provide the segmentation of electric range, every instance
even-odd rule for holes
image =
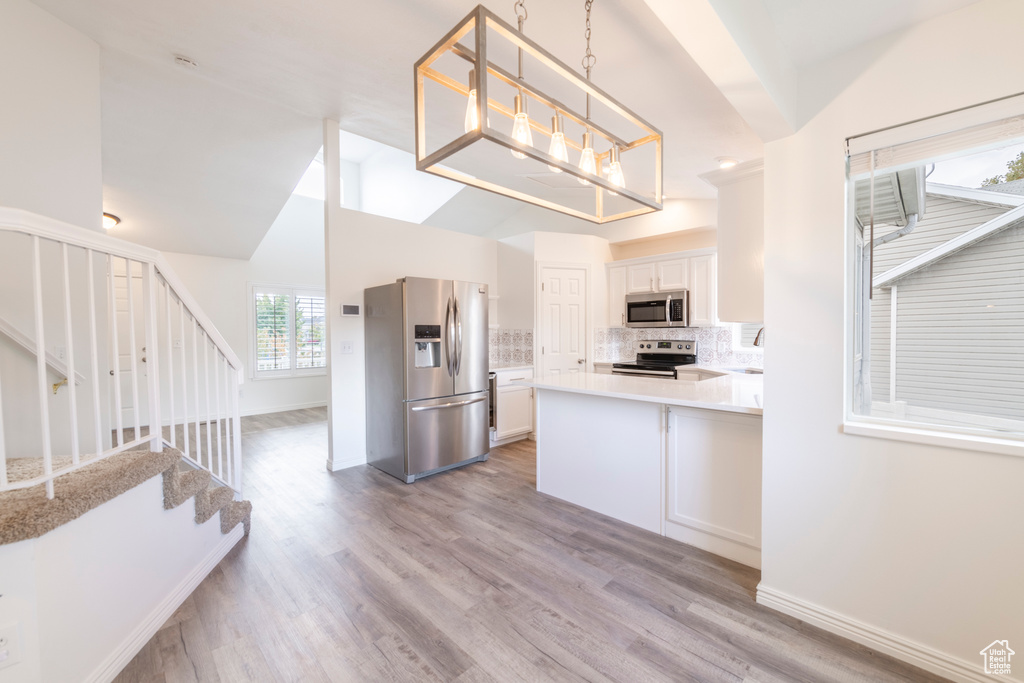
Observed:
[[[637,342],[637,354],[636,361],[631,363],[613,363],[612,374],[634,376],[658,377],[669,379],[679,379],[678,369],[697,363],[697,343],[693,341],[671,340],[646,340]]]

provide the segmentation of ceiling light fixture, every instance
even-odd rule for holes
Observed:
[[[120,218],[112,214],[104,212],[102,215],[102,224],[104,229],[109,230],[115,227],[121,222]]]
[[[590,48],[592,0],[586,0],[586,52],[582,62],[586,76],[582,76],[522,33],[527,15],[524,0],[514,4],[519,30],[479,5],[415,64],[416,169],[600,224],[663,209],[662,133],[591,82],[590,77],[596,59]],[[585,187],[575,192],[528,181],[546,166],[552,172],[574,177]],[[530,72],[547,70],[535,82],[544,84],[544,91],[524,77],[524,57],[529,57]],[[548,110],[552,116],[550,127],[530,117],[530,109]],[[470,63],[469,82],[464,84],[456,67]],[[511,123],[491,127],[491,113],[508,118]],[[502,65],[513,60],[511,47],[517,51],[517,71]],[[506,149],[521,162],[494,155],[500,149]],[[550,141],[534,147],[534,133],[549,137]],[[565,103],[585,100],[583,112]],[[621,160],[629,159],[628,185]],[[600,105],[592,118],[591,99]],[[570,161],[570,154],[580,154],[577,162]],[[608,166],[604,178],[601,174],[602,166]],[[559,98],[550,93],[558,88]],[[452,100],[452,91],[461,99]]]
[[[719,165],[719,169],[726,169],[731,168],[737,165],[739,161],[734,158],[728,157],[717,157],[716,161]]]

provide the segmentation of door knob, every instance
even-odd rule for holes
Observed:
[[[581,358],[577,360],[578,364],[585,364],[586,360],[585,358]]]

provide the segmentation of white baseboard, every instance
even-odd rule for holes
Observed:
[[[141,650],[199,585],[245,534],[240,523],[227,534],[207,556],[138,626],[132,634],[85,680],[89,683],[110,683]]]
[[[322,407],[327,407],[327,401],[315,401],[310,402],[259,409],[249,409],[240,411],[240,416],[245,417],[249,416],[262,415],[288,411]]]
[[[997,678],[1002,681],[1021,681],[1021,678],[1006,676],[988,676],[983,673],[982,660],[980,654],[976,662],[967,661],[865,623],[856,620],[766,586],[762,582],[757,589],[756,602],[781,612],[931,672],[964,683],[982,683]],[[981,642],[979,649],[986,644]]]
[[[350,467],[367,464],[367,460],[365,456],[354,457],[343,460],[333,461],[329,458],[327,461],[326,466],[328,471],[333,472],[339,471]]]

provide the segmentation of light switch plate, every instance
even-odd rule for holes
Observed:
[[[352,341],[342,341],[340,345],[342,355],[343,354],[354,354],[354,345]]]
[[[20,625],[16,623],[0,626],[0,670],[20,662],[21,658],[21,650]]]

